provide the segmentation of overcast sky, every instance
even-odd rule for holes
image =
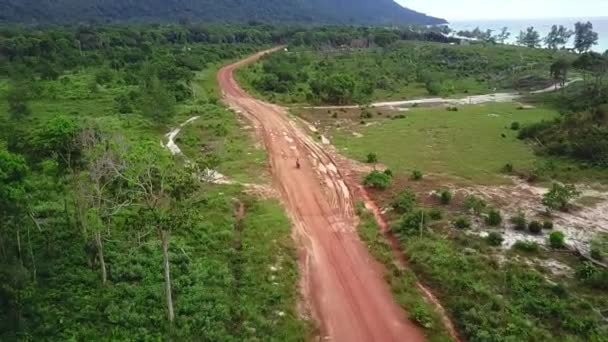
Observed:
[[[395,0],[400,4],[411,9],[431,15],[444,18],[448,21],[462,19],[500,19],[531,18],[587,17],[608,16],[608,0]]]

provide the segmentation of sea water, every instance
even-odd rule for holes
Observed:
[[[543,39],[551,29],[551,25],[562,25],[574,31],[574,24],[579,21],[584,22],[590,21],[593,25],[594,31],[598,33],[599,37],[598,44],[592,48],[594,51],[601,52],[608,50],[608,17],[595,17],[593,18],[572,18],[518,19],[486,20],[482,19],[478,20],[454,21],[450,22],[449,26],[455,31],[466,30],[472,30],[478,27],[484,31],[488,29],[494,30],[493,34],[498,34],[503,27],[507,27],[511,34],[508,43],[514,43],[520,31],[524,30],[528,27],[533,26],[540,34]],[[572,47],[574,37],[571,37],[567,47]]]

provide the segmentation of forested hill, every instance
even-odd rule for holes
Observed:
[[[391,0],[128,0],[0,0],[0,22],[47,23],[65,23],[91,20],[104,21],[173,21],[178,20],[230,22],[241,22],[254,20],[268,22],[309,23],[334,23],[390,25],[395,24],[413,24],[428,25],[445,23],[445,20],[428,16],[403,7]]]

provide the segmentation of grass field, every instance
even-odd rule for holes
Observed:
[[[511,163],[518,169],[532,167],[537,159],[530,146],[517,139],[517,131],[510,129],[511,123],[518,122],[523,125],[545,119],[550,119],[558,115],[555,111],[538,108],[529,110],[517,110],[517,104],[488,104],[462,107],[456,112],[448,111],[444,108],[415,108],[405,114],[405,118],[390,120],[383,119],[371,121],[354,129],[361,137],[354,136],[352,131],[338,128],[332,130],[332,140],[341,152],[358,160],[365,161],[367,154],[372,152],[378,155],[381,163],[398,172],[408,172],[414,170],[420,170],[425,173],[443,174],[482,184],[504,182],[504,177],[500,175],[501,168],[507,163]]]

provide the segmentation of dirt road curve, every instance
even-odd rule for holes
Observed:
[[[255,124],[268,152],[271,171],[275,184],[281,195],[295,226],[295,234],[301,248],[301,269],[305,294],[311,303],[313,312],[320,324],[322,340],[355,342],[360,341],[404,341],[413,342],[426,340],[420,328],[407,320],[406,315],[394,301],[388,287],[383,279],[381,266],[374,261],[358,237],[351,195],[342,177],[331,158],[290,120],[283,108],[251,97],[238,85],[233,76],[233,71],[240,66],[253,62],[265,53],[260,53],[221,69],[218,78],[225,102],[235,110],[250,118]],[[300,159],[301,169],[295,169],[296,158]]]

